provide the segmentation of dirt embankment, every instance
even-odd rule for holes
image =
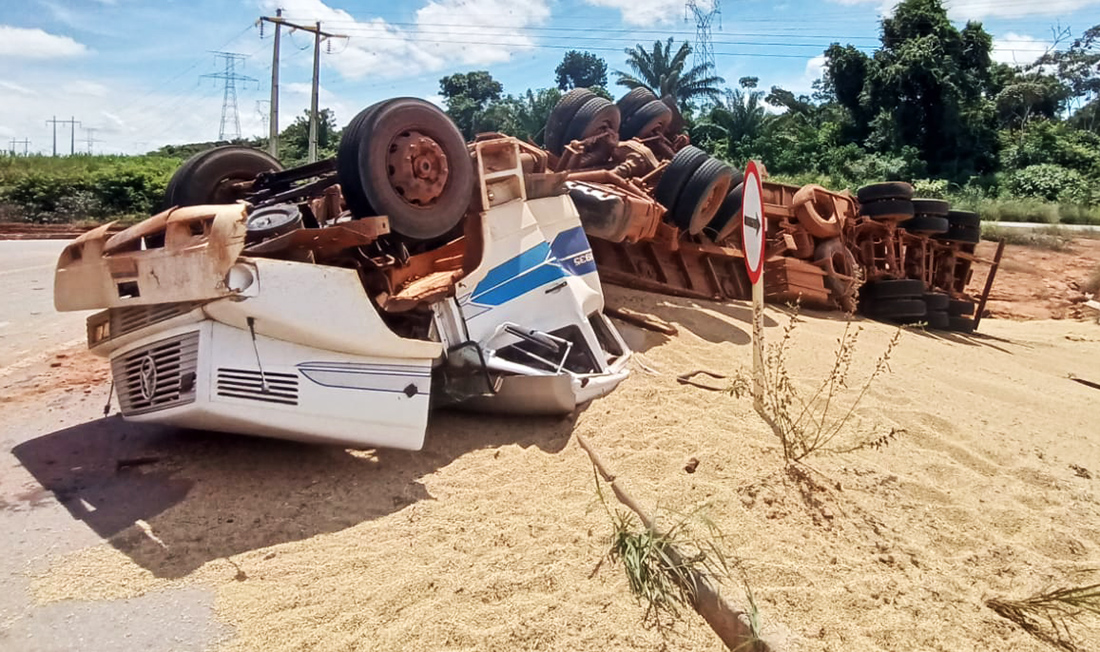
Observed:
[[[986,308],[989,316],[1012,319],[1074,319],[1089,316],[1081,304],[1086,299],[1082,289],[1091,277],[1100,272],[1100,239],[1078,238],[1070,243],[1068,252],[1016,245],[1007,245]],[[981,295],[985,279],[984,267],[979,267],[968,290],[975,296]],[[996,243],[982,241],[976,253],[990,260],[995,253]]]

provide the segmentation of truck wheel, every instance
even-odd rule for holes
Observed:
[[[233,186],[237,182],[254,180],[260,173],[279,171],[283,169],[278,161],[266,153],[249,147],[232,145],[214,148],[197,154],[186,160],[170,179],[166,190],[165,207],[234,203],[248,194]]]
[[[706,228],[713,233],[715,241],[719,242],[727,237],[726,228],[737,214],[741,211],[742,207],[744,186],[742,181],[739,181],[736,169],[731,184],[737,182],[729,192],[711,221]]]
[[[838,298],[853,295],[853,286],[856,282],[855,278],[857,263],[852,253],[839,237],[820,241],[815,249],[813,258],[815,262],[830,260],[834,271],[849,278],[843,279],[830,275],[825,276],[824,281],[827,288]]]
[[[952,331],[960,332],[969,334],[974,332],[975,328],[973,319],[969,317],[957,316],[950,316],[948,329]]]
[[[654,93],[649,89],[645,87],[637,87],[630,91],[621,98],[616,103],[620,110],[621,120],[625,123],[639,109],[650,102],[658,99]]]
[[[250,242],[256,242],[288,233],[302,227],[302,215],[297,205],[288,203],[262,207],[252,212],[246,219],[246,239]]]
[[[924,302],[918,299],[890,299],[872,302],[865,308],[865,312],[870,316],[883,319],[896,320],[911,320],[923,317],[928,313]]]
[[[964,300],[955,300],[953,299],[949,301],[947,308],[947,313],[953,317],[966,316],[973,315],[975,308],[975,302]]]
[[[355,205],[351,198],[359,193],[346,194],[350,210],[358,217],[385,215],[389,218],[391,231],[412,240],[429,240],[446,234],[462,219],[471,201],[474,184],[473,165],[462,135],[448,117],[432,103],[416,98],[398,98],[367,109],[362,120],[354,120],[342,137],[337,166],[342,188],[354,187],[361,191],[365,204]]]
[[[376,211],[371,207],[358,180],[358,153],[359,141],[354,138],[346,138],[342,136],[337,151],[337,171],[343,197],[352,214],[359,217],[376,215]],[[385,100],[376,103],[359,112],[345,128],[344,134],[357,133],[363,129],[363,124],[381,107],[390,101]]]
[[[943,200],[917,198],[912,200],[915,215],[927,215],[941,217],[946,217],[950,208],[950,203]]]
[[[733,178],[732,169],[722,161],[711,158],[704,161],[695,171],[684,186],[674,205],[672,212],[672,223],[692,234],[698,234],[714,217],[727,195]]]
[[[887,199],[862,204],[860,210],[861,214],[875,220],[887,221],[892,220],[905,220],[913,217],[914,211],[911,200],[897,199]]]
[[[959,226],[953,226],[946,230],[942,235],[938,235],[937,239],[948,242],[956,242],[974,244],[980,243],[981,234],[979,229]]]
[[[565,133],[574,117],[584,104],[597,95],[586,88],[575,88],[564,95],[552,110],[545,127],[545,140],[546,148],[556,156],[560,156],[563,150]]]
[[[562,145],[562,149],[571,142],[590,138],[604,131],[614,134],[617,142],[620,123],[620,111],[616,105],[601,97],[592,97],[576,113],[569,125]]]
[[[861,297],[869,299],[921,299],[925,291],[923,281],[916,279],[897,279],[895,280],[884,280],[866,283],[861,289]]]
[[[635,138],[646,138],[664,133],[670,124],[673,118],[672,110],[660,100],[653,100],[635,111],[633,115],[622,123],[620,130],[620,137],[624,140]]]
[[[885,182],[881,183],[872,184],[859,188],[857,192],[857,197],[860,203],[871,202],[892,199],[911,200],[914,193],[914,189],[910,184],[902,182]]]
[[[956,210],[948,211],[946,216],[951,226],[966,229],[980,229],[981,221],[979,214],[975,212]]]
[[[928,292],[923,294],[923,298],[930,312],[942,312],[947,311],[951,300],[948,294],[940,292]]]
[[[949,228],[949,224],[946,218],[927,214],[917,214],[913,218],[899,223],[899,227],[911,233],[932,234],[938,234],[947,232]]]
[[[654,198],[663,206],[671,212],[681,191],[692,175],[709,157],[707,153],[695,146],[687,146],[676,153],[658,182],[654,192]]]
[[[947,330],[950,326],[950,318],[945,312],[929,310],[926,315],[924,321],[926,322],[929,329],[938,330]]]
[[[827,192],[824,188],[818,185],[810,184],[799,189],[793,197],[792,204],[796,217],[803,228],[816,238],[826,239],[840,236],[842,225],[839,217],[836,213],[834,204],[830,198],[820,202],[817,201],[819,191],[823,193]]]

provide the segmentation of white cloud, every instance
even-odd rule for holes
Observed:
[[[109,88],[102,84],[86,80],[82,79],[75,81],[68,85],[67,89],[75,95],[99,97],[106,97],[109,93]]]
[[[994,39],[991,57],[996,62],[1011,64],[1020,66],[1030,64],[1052,46],[1052,42],[1030,36],[1008,33],[1003,37]]]
[[[682,20],[684,16],[685,4],[684,0],[585,0],[589,5],[619,10],[624,23],[636,26],[645,26]],[[704,2],[700,2],[700,6],[704,6]]]
[[[0,25],[0,57],[39,59],[64,58],[85,55],[89,51],[85,46],[69,37],[51,34],[36,28],[23,28],[5,25]]]
[[[10,82],[0,80],[0,89],[2,89],[23,95],[36,95],[37,92],[24,86]]]
[[[0,83],[0,87],[17,86],[31,93],[4,92],[3,110],[0,114],[0,128],[10,132],[9,138],[30,138],[30,151],[51,153],[53,130],[43,121],[55,115],[60,119],[76,118],[81,123],[75,128],[76,151],[87,151],[87,128],[96,128],[95,153],[142,153],[165,145],[217,140],[223,95],[220,90],[209,90],[200,94],[194,86],[150,93],[145,89],[112,79],[90,78],[83,74],[57,71],[24,71],[21,77]],[[240,88],[238,102],[242,136],[247,137],[266,135],[263,120],[254,108],[255,90]],[[281,124],[287,126],[309,106],[309,83],[286,85],[281,100]],[[351,117],[351,108],[322,87],[321,94],[326,106],[338,111],[338,119],[342,125]],[[66,123],[57,126],[58,151],[66,155],[70,149],[71,130]],[[127,98],[140,98],[132,102]]]
[[[380,18],[357,19],[345,10],[333,8],[321,0],[260,0],[260,6],[269,12],[280,6],[289,20],[329,23],[322,28],[349,36],[345,44],[334,41],[332,54],[325,56],[325,62],[346,78],[409,76],[458,66],[483,65],[508,61],[512,55],[531,49],[536,43],[528,28],[543,22],[550,17],[548,0],[530,0],[524,4],[508,0],[431,0],[416,12],[414,25],[410,27],[393,25]],[[477,26],[489,26],[491,30],[481,29]]]
[[[1003,18],[1019,18],[1031,16],[1063,16],[1087,7],[1100,5],[1100,0],[1046,0],[1039,2],[1026,2],[1018,0],[953,0],[948,11],[950,18],[957,20],[966,20],[996,17]]]
[[[826,58],[824,54],[810,58],[807,62],[804,71],[804,79],[811,83],[821,77],[826,62]]]

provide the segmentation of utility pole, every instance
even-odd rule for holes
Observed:
[[[53,128],[53,139],[52,156],[55,157],[57,156],[57,124],[56,115],[54,115],[52,120],[45,120],[46,124],[52,124]]]
[[[219,137],[221,141],[227,140],[226,135],[231,133],[233,139],[239,139],[241,135],[236,89],[236,81],[256,82],[256,79],[248,76],[237,74],[235,69],[238,61],[243,61],[248,56],[236,53],[213,51],[216,57],[224,59],[225,65],[225,72],[207,74],[200,77],[224,80],[224,88]],[[231,132],[227,128],[231,120],[233,128]]]
[[[12,141],[12,152],[14,156],[16,152],[15,149],[16,145],[22,144],[24,148],[24,157],[28,156],[29,139],[17,140],[13,138]]]
[[[279,77],[280,42],[282,22],[281,18],[283,10],[279,7],[276,11],[275,21],[265,17],[260,18],[259,22],[261,30],[261,37],[264,22],[269,20],[274,23],[275,28],[273,47],[269,115],[268,119],[269,141],[269,153],[276,158],[278,154],[278,125]]]
[[[322,31],[320,21],[315,22],[313,26],[296,24],[288,21],[278,15],[274,17],[261,17],[259,22],[270,22],[275,24],[277,29],[281,25],[285,25],[293,30],[299,30],[313,33],[315,37],[314,49],[312,88],[311,99],[308,162],[315,162],[317,158],[318,112],[319,70],[320,45],[322,41],[331,38],[347,38],[347,36]],[[274,85],[277,81],[277,54],[273,66],[273,75],[272,116],[269,128],[277,131],[277,115],[275,111],[277,101]],[[274,50],[278,52],[278,31]]]
[[[81,122],[75,120],[75,116],[68,121],[62,120],[57,120],[55,115],[51,120],[46,120],[45,123],[53,125],[53,156],[57,157],[57,124],[69,124],[71,127],[71,148],[70,155],[75,154],[75,126],[81,124]]]
[[[87,132],[86,141],[88,149],[88,155],[93,155],[93,144],[97,142],[103,142],[99,139],[94,138],[94,133],[99,130],[99,128],[89,127],[84,129],[84,131]]]

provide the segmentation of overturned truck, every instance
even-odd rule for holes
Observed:
[[[551,113],[544,132],[552,168],[567,174],[567,184],[589,235],[601,277],[605,281],[651,291],[704,299],[748,299],[751,295],[740,242],[742,173],[690,144],[672,97],[659,99],[647,89],[637,87],[614,104],[583,88],[566,93]],[[974,330],[997,270],[1001,249],[991,262],[974,253],[980,235],[978,214],[952,210],[945,201],[913,198],[913,187],[903,183],[875,183],[854,193],[832,191],[817,185],[795,186],[763,182],[764,213],[768,223],[765,268],[765,294],[768,301],[860,312],[874,318],[965,332]],[[987,264],[985,290],[979,298],[966,292],[978,264]]]
[[[562,176],[549,170],[545,152],[502,135],[467,144],[447,117],[426,101],[404,98],[379,103],[359,113],[346,130],[336,159],[287,170],[262,152],[240,147],[219,147],[187,160],[169,182],[165,211],[111,236],[107,224],[76,238],[61,254],[55,277],[55,306],[62,311],[103,309],[87,319],[90,351],[109,358],[120,409],[126,419],[358,447],[421,448],[430,407],[447,404],[518,413],[561,413],[613,389],[625,376],[630,351],[603,311],[603,295],[589,244]]]

